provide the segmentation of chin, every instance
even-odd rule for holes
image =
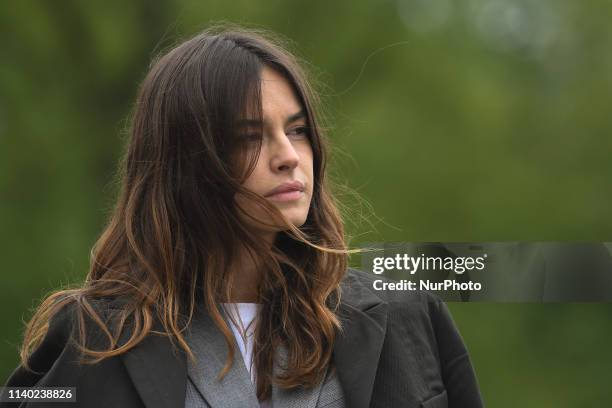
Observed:
[[[303,214],[305,213],[299,212],[300,213],[292,212],[284,212],[283,214],[291,224],[298,228],[302,226],[306,221],[307,217],[307,213]]]

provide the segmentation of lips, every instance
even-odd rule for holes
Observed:
[[[287,193],[298,192],[304,192],[304,184],[298,180],[294,181],[283,183],[267,193],[264,197],[271,197]]]

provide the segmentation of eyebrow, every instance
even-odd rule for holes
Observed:
[[[302,109],[298,112],[290,115],[286,118],[285,122],[285,126],[289,125],[289,124],[298,120],[306,118],[305,110]],[[242,119],[237,122],[237,126],[241,127],[244,126],[261,126],[261,121],[257,119]]]

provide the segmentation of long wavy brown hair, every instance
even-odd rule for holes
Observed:
[[[124,353],[135,347],[150,333],[155,321],[160,322],[173,344],[194,359],[183,334],[198,307],[204,308],[224,335],[230,353],[220,378],[230,369],[234,356],[233,334],[223,318],[219,304],[232,296],[236,276],[230,265],[239,245],[255,257],[258,266],[263,273],[258,289],[258,303],[263,303],[255,332],[255,363],[258,399],[270,398],[272,382],[283,388],[314,385],[321,380],[331,360],[334,341],[341,327],[337,314],[340,297],[340,283],[346,271],[348,254],[341,217],[326,178],[327,145],[321,119],[320,100],[297,57],[288,51],[282,40],[266,31],[225,25],[212,27],[181,43],[155,59],[140,88],[131,120],[130,135],[119,173],[121,187],[117,203],[103,232],[92,250],[90,270],[83,285],[53,293],[42,302],[26,328],[21,354],[22,364],[28,369],[28,358],[44,338],[52,317],[69,304],[75,305],[75,343],[81,351],[82,364],[94,364],[104,359]],[[299,228],[287,222],[279,211],[266,200],[241,186],[254,167],[259,154],[246,155],[237,122],[248,113],[261,114],[260,75],[264,65],[283,75],[294,89],[306,113],[308,131],[313,153],[313,195],[307,219]],[[265,244],[243,220],[250,215],[236,205],[236,195],[248,197],[274,219],[285,220],[285,228],[278,233],[274,245]],[[86,319],[93,321],[105,334],[108,341],[106,349],[95,349],[87,346]],[[119,312],[111,322],[93,306],[99,299],[121,299]],[[274,350],[280,346],[287,347],[286,370],[273,376]],[[131,334],[126,342],[118,340],[128,327]]]

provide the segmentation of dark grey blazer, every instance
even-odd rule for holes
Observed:
[[[350,408],[380,407],[431,408],[457,407],[462,408],[475,408],[483,406],[477,382],[468,353],[445,304],[436,297],[425,292],[378,292],[373,289],[372,282],[380,277],[349,269],[342,284],[343,289],[339,314],[345,328],[334,346],[333,361],[342,390],[345,405]],[[59,313],[52,321],[48,333],[31,358],[31,365],[41,374],[32,374],[19,366],[8,379],[7,386],[76,386],[77,403],[52,404],[53,407],[124,407],[173,408],[185,406],[188,380],[187,359],[181,351],[174,351],[167,337],[151,334],[135,348],[119,356],[106,359],[97,364],[81,366],[75,363],[76,353],[73,345],[68,341],[72,325],[71,312]],[[39,403],[28,405],[34,407],[44,406]],[[211,403],[212,408],[225,405]],[[156,321],[156,330],[162,329]]]

